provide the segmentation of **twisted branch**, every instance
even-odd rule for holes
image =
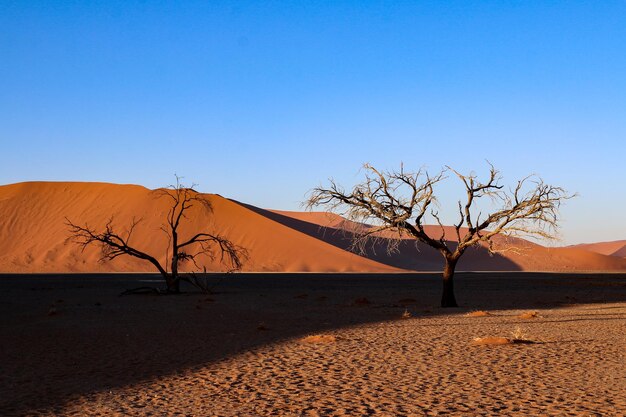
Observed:
[[[381,232],[391,230],[398,238],[386,240],[388,253],[397,252],[402,237],[407,235],[438,250],[447,258],[458,259],[468,247],[485,242],[490,252],[497,252],[493,242],[494,236],[530,236],[547,239],[556,239],[559,216],[558,210],[563,201],[572,198],[564,189],[546,184],[537,176],[529,176],[517,182],[515,188],[507,192],[501,182],[500,174],[491,163],[487,181],[482,181],[474,174],[464,175],[449,167],[431,177],[424,169],[413,173],[405,171],[402,165],[399,171],[380,171],[368,164],[364,165],[366,179],[348,192],[331,179],[329,186],[313,188],[306,203],[307,209],[322,206],[353,221],[367,224],[355,231],[351,249],[364,254],[368,242],[381,240]],[[466,194],[465,202],[458,201],[459,221],[454,224],[456,242],[446,240],[445,229],[437,211],[431,208],[438,203],[433,188],[446,178],[446,171],[454,173],[465,186]],[[497,209],[484,217],[481,211],[474,217],[476,201],[486,196]],[[436,239],[426,233],[424,227],[426,217],[433,218],[443,231],[441,237]]]

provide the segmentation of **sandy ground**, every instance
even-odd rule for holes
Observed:
[[[518,273],[460,274],[457,278],[458,309],[438,309],[439,279],[435,274],[373,275],[332,275],[259,274],[243,275],[218,282],[212,295],[190,293],[178,296],[117,296],[123,289],[149,284],[158,277],[147,275],[42,275],[0,276],[0,415],[122,415],[249,416],[379,415],[383,416],[490,415],[620,416],[626,414],[626,274],[565,275]],[[534,343],[472,346],[472,340],[484,336],[512,338],[512,334]],[[537,317],[519,318],[527,312],[537,312]],[[478,309],[490,314],[466,315]]]

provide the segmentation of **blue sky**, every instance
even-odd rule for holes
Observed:
[[[175,172],[198,184],[199,188],[267,208],[298,209],[306,191],[331,177],[348,186],[359,180],[361,163],[369,162],[381,168],[426,167],[434,171],[447,164],[463,171],[485,172],[487,159],[500,169],[507,184],[529,173],[539,173],[546,181],[580,194],[563,209],[563,243],[626,239],[626,171],[626,1],[345,2],[263,2],[2,1],[0,9],[0,184],[34,180],[68,180],[137,183],[153,188],[171,183]],[[442,212],[456,207],[455,189],[442,188]]]

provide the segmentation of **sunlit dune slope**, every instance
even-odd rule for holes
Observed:
[[[619,241],[602,242],[582,244],[571,246],[573,248],[581,249],[605,255],[620,257],[626,257],[626,240],[617,240]]]
[[[102,228],[111,217],[117,230],[124,232],[134,217],[142,219],[131,237],[131,245],[164,261],[167,247],[167,237],[160,229],[170,204],[168,198],[160,198],[158,193],[137,185],[119,185],[99,183],[31,182],[0,186],[0,272],[17,272],[153,271],[152,266],[144,261],[125,256],[103,263],[98,262],[101,252],[98,246],[87,247],[82,253],[80,247],[68,241],[68,228],[65,223],[66,217],[75,223]],[[285,272],[308,271],[358,271],[391,272],[397,269],[356,255],[270,220],[218,195],[207,195],[214,211],[211,216],[197,207],[190,209],[188,220],[181,229],[181,237],[196,231],[208,229],[221,234],[248,250],[250,257],[243,268],[248,271],[276,271]],[[200,266],[206,266],[209,272],[226,268],[217,260],[206,259]]]

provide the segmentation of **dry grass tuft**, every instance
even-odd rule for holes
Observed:
[[[525,312],[519,315],[518,318],[525,319],[532,319],[540,317],[537,311],[533,311],[529,312]]]
[[[536,343],[531,340],[528,337],[518,325],[512,333],[511,331],[511,342],[514,343]]]
[[[401,318],[404,319],[408,319],[412,317],[411,313],[406,309],[405,310],[402,315]]]
[[[336,342],[336,340],[335,336],[330,335],[326,335],[318,334],[316,335],[312,335],[305,337],[301,339],[301,342],[305,343],[314,344],[331,344]]]
[[[497,345],[520,344],[532,344],[539,343],[529,339],[522,329],[518,325],[512,333],[510,338],[500,337],[491,337],[475,338],[470,344],[475,346],[478,345]]]
[[[483,337],[481,338],[474,338],[470,344],[474,346],[481,345],[507,345],[513,343],[510,339],[503,337]]]
[[[486,311],[479,310],[477,311],[473,311],[466,314],[467,317],[482,317],[491,316],[492,314]]]

